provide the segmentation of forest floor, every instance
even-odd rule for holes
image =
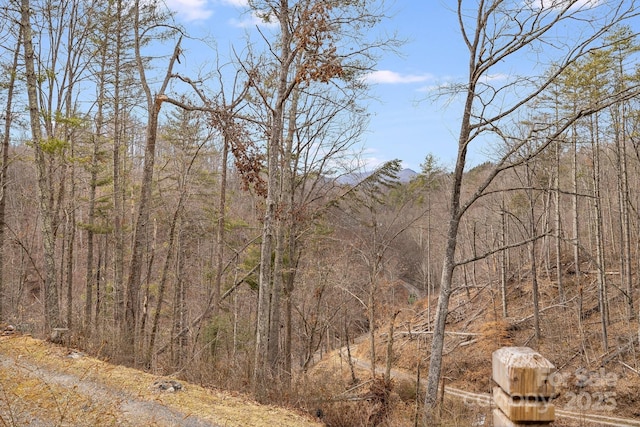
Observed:
[[[207,389],[194,385],[156,376],[126,367],[113,365],[72,350],[26,336],[15,335],[0,337],[0,425],[7,426],[172,426],[198,427],[203,426],[315,426],[319,425],[303,415],[278,407],[258,404],[241,395]]]
[[[447,323],[442,374],[445,390],[442,402],[441,425],[467,427],[471,425],[492,426],[492,353],[504,346],[531,347],[551,362],[556,370],[552,377],[557,395],[553,402],[556,415],[555,426],[640,426],[640,347],[638,343],[638,317],[629,317],[624,299],[614,291],[609,296],[607,327],[607,346],[603,341],[603,323],[598,304],[595,280],[586,274],[582,287],[566,280],[566,300],[560,304],[555,282],[540,279],[540,336],[536,338],[530,284],[526,279],[509,282],[508,317],[503,317],[499,290],[496,284],[457,289],[451,300]],[[394,307],[387,312],[399,311],[394,325],[391,376],[393,380],[387,426],[414,426],[421,416],[424,387],[429,362],[433,322],[437,298],[433,297],[430,306],[426,299],[406,307]],[[367,384],[371,375],[370,341],[366,338],[334,352],[326,355],[312,370],[318,382],[329,376],[342,385],[335,394],[336,400],[342,399],[342,410],[368,393]],[[387,361],[390,323],[380,319],[375,338],[377,376],[381,376]]]

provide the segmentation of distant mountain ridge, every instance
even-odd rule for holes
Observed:
[[[398,175],[399,181],[403,183],[407,183],[409,182],[417,176],[418,176],[418,173],[411,169],[407,168],[405,168],[400,171]]]
[[[345,185],[353,185],[361,181],[371,175],[375,171],[367,171],[365,172],[348,174],[337,179],[339,183]],[[398,174],[398,181],[401,183],[408,183],[419,174],[413,170],[409,168],[405,168],[400,170]]]

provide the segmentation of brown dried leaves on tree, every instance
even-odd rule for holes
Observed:
[[[333,5],[323,2],[316,2],[307,9],[301,12],[300,21],[306,25],[298,25],[292,36],[297,41],[298,49],[304,54],[304,59],[296,71],[296,83],[315,81],[326,83],[334,77],[340,77],[344,72],[338,56],[336,54],[336,48],[333,42],[332,27],[330,23],[330,12]]]
[[[234,158],[234,164],[241,177],[243,190],[247,191],[252,187],[260,197],[266,197],[267,193],[266,183],[260,174],[264,167],[265,155],[259,149],[254,142],[249,136],[247,131],[230,113],[225,114],[219,113],[211,115],[211,122],[212,126],[222,131],[228,143]]]
[[[267,193],[266,183],[259,173],[263,167],[265,155],[260,152],[251,139],[247,138],[245,139],[232,139],[230,147],[234,156],[234,163],[242,178],[243,189],[248,190],[252,185],[258,195],[262,197],[266,197]]]

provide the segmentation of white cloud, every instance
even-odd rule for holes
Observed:
[[[565,8],[568,5],[570,5],[570,9],[584,9],[593,8],[597,6],[601,3],[601,0],[532,0],[527,0],[528,5],[533,8],[538,10],[559,9]]]
[[[208,19],[213,13],[213,9],[209,8],[208,0],[166,0],[166,4],[170,10],[177,12],[179,18],[185,21],[189,22]]]
[[[232,6],[239,7],[245,8],[243,7],[248,7],[248,0],[221,0],[222,3]]]
[[[379,70],[367,74],[363,79],[366,83],[375,84],[396,84],[419,83],[432,80],[433,76],[429,74],[423,74],[419,75],[411,74],[402,74],[388,70]]]

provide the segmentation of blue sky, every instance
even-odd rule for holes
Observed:
[[[430,96],[434,88],[440,84],[464,79],[466,68],[465,48],[460,37],[455,13],[450,8],[452,2],[444,0],[397,0],[389,4],[391,18],[381,25],[380,31],[396,32],[398,37],[407,41],[400,49],[400,55],[389,53],[382,57],[374,73],[369,76],[372,99],[368,103],[372,116],[368,130],[362,139],[365,160],[371,166],[396,158],[403,160],[403,166],[419,171],[420,165],[428,154],[434,154],[445,167],[454,164],[457,143],[458,123],[461,107],[455,103],[445,106],[445,102],[434,102]],[[216,40],[221,56],[234,43],[241,49],[244,42],[243,36],[259,22],[246,11],[246,0],[166,0],[168,6],[177,13],[177,18],[192,35],[207,35]],[[482,156],[471,153],[471,162]]]

